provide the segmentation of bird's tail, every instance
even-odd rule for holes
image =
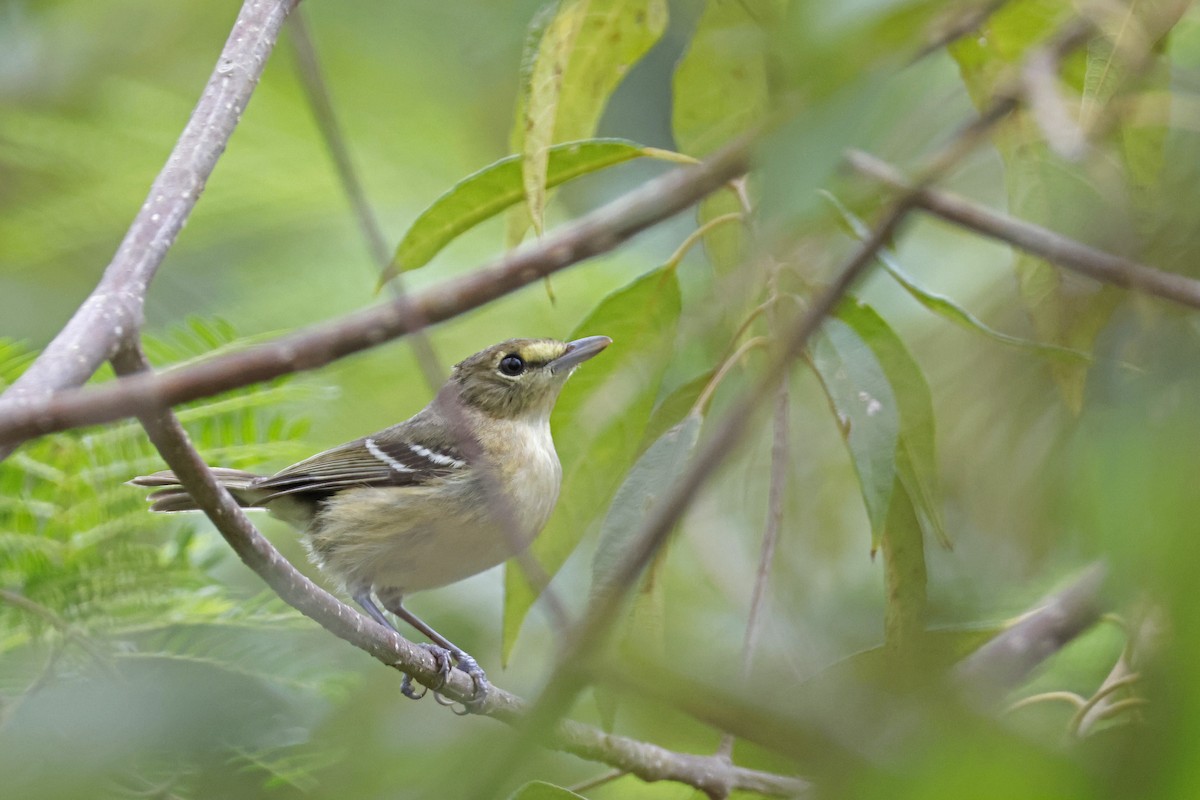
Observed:
[[[150,510],[157,512],[172,512],[196,510],[199,508],[195,501],[180,484],[174,472],[167,470],[144,476],[139,476],[127,482],[131,485],[156,488],[146,497],[151,503]],[[252,483],[261,476],[246,471],[226,468],[212,468],[211,471],[218,482],[224,486],[242,507],[252,507],[256,505],[256,493],[251,491]]]

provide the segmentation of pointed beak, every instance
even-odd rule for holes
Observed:
[[[549,364],[552,374],[568,373],[584,361],[588,360],[602,351],[612,343],[612,339],[606,336],[592,336],[568,342],[565,352]]]

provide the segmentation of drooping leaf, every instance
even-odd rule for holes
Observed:
[[[609,349],[574,375],[556,405],[551,427],[565,474],[557,505],[549,522],[530,550],[548,577],[555,574],[611,500],[627,470],[634,464],[671,352],[681,307],[679,288],[674,270],[655,269],[603,299],[577,328],[573,336],[604,334],[614,339]],[[522,624],[537,595],[517,564],[506,566],[502,655],[507,662]]]
[[[592,566],[593,592],[610,589],[610,580],[617,571],[630,550],[636,543],[634,538],[639,532],[661,497],[668,492],[689,462],[697,440],[702,420],[699,414],[689,414],[682,422],[672,427],[652,445],[638,460],[621,485],[601,526],[600,537]]]
[[[897,475],[896,464],[901,422],[898,404],[883,368],[869,346],[850,325],[838,318],[830,318],[826,323],[816,341],[812,354],[813,363],[837,416],[837,422],[847,443],[863,496],[872,530],[872,551],[881,543]]]
[[[872,550],[883,547],[886,597],[885,629],[887,645],[906,659],[915,658],[924,632],[927,582],[924,545],[927,534],[948,543],[941,518],[938,496],[932,403],[929,390],[919,366],[890,327],[872,308],[850,297],[839,306],[836,317],[827,321],[812,357],[841,424],[861,485],[872,527]]]
[[[538,234],[542,232],[546,199],[549,148],[556,143],[592,137],[608,99],[626,73],[661,36],[666,24],[667,6],[665,0],[560,0],[552,11],[539,16],[534,23],[523,60],[525,79],[522,84],[511,142],[512,150],[525,156],[521,164],[522,184],[526,201],[523,213],[513,213],[509,219],[509,244],[515,244],[530,223]]]
[[[946,547],[949,543],[941,518],[938,490],[935,428],[931,393],[922,371],[901,340],[882,317],[870,306],[851,299],[839,306],[837,318],[847,323],[877,357],[898,405],[900,420],[896,457],[897,476],[927,534],[934,536]]]
[[[381,284],[401,273],[423,267],[443,248],[461,234],[522,200],[524,193],[521,171],[522,156],[514,155],[500,160],[466,177],[441,196],[419,215],[403,236],[392,261],[381,276]],[[549,149],[545,183],[550,188],[590,173],[640,157],[656,157],[661,152],[626,140],[614,139],[596,139],[559,144]]]

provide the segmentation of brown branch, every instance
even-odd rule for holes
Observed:
[[[24,374],[0,398],[0,409],[11,411],[36,407],[54,391],[82,384],[141,328],[146,289],[188,217],[247,104],[286,17],[299,0],[246,0],[197,105],[116,253],[93,292]],[[12,450],[0,444],[0,460]]]
[[[1007,216],[945,191],[923,188],[915,193],[918,206],[952,223],[1006,243],[1058,265],[1078,272],[1100,281],[1135,290],[1200,310],[1200,281],[1145,265],[1092,247],[1027,221]],[[846,154],[847,162],[859,173],[899,191],[913,192],[913,185],[909,178],[893,166],[864,152],[855,150]]]
[[[430,652],[350,608],[300,573],[261,535],[225,489],[216,482],[172,411],[158,411],[141,415],[141,422],[155,447],[237,555],[285,601],[335,635],[385,664],[409,674],[426,686],[435,685],[439,675]],[[679,753],[644,742],[608,734],[596,728],[573,721],[563,721],[546,739],[546,745],[586,759],[603,762],[648,781],[673,780],[705,790],[717,780],[735,788],[776,796],[794,796],[804,789],[805,783],[794,778],[733,766],[717,758]],[[492,685],[481,713],[512,725],[522,720],[526,705],[520,698]],[[474,695],[474,681],[463,672],[454,670],[441,693],[460,702]],[[119,373],[125,375],[149,371],[149,365],[139,350],[123,350],[112,359]]]
[[[955,676],[972,702],[988,705],[1001,698],[1004,693],[1021,683],[1035,667],[1093,624],[1100,616],[1099,594],[1107,571],[1103,564],[1094,564],[1067,588],[1049,598],[1011,627],[992,639],[956,666]]]
[[[407,298],[402,298],[288,335],[274,341],[157,374],[134,375],[91,389],[69,390],[25,404],[0,409],[0,443],[13,444],[38,435],[150,413],[162,408],[303,370],[309,370],[421,328],[424,324],[443,321],[514,291],[553,272],[612,249],[643,230],[678,213],[746,170],[749,150],[744,143],[726,148],[707,162],[674,170],[527,247],[509,254],[488,267]]]

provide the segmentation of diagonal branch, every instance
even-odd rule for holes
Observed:
[[[96,388],[69,390],[20,405],[0,407],[0,446],[17,443],[38,435],[130,417],[299,371],[313,369],[485,304],[556,271],[612,249],[638,233],[682,211],[745,171],[748,165],[748,146],[742,142],[725,149],[701,165],[682,167],[656,179],[533,244],[507,255],[490,266],[422,292],[299,331],[274,341],[158,374],[131,375]]]
[[[1022,682],[1034,668],[1091,626],[1100,616],[1100,593],[1107,570],[1102,562],[1091,566],[1067,588],[1052,596],[1012,626],[989,641],[956,666],[955,678],[967,693],[968,699],[985,706]]]
[[[916,194],[916,205],[949,222],[1006,243],[1056,264],[1103,282],[1142,292],[1200,310],[1200,281],[1182,275],[1161,270],[1095,248],[1027,221],[1014,218],[989,209],[950,192],[923,187]],[[907,176],[890,164],[862,151],[852,150],[846,154],[847,162],[858,172],[895,190],[909,192],[914,189]]]
[[[0,409],[17,410],[34,407],[56,390],[81,385],[141,327],[146,290],[194,206],[244,110],[272,50],[283,22],[299,0],[245,0],[215,67],[190,118],[122,242],[95,289],[29,369],[0,398]],[[0,460],[12,450],[0,445]]]

